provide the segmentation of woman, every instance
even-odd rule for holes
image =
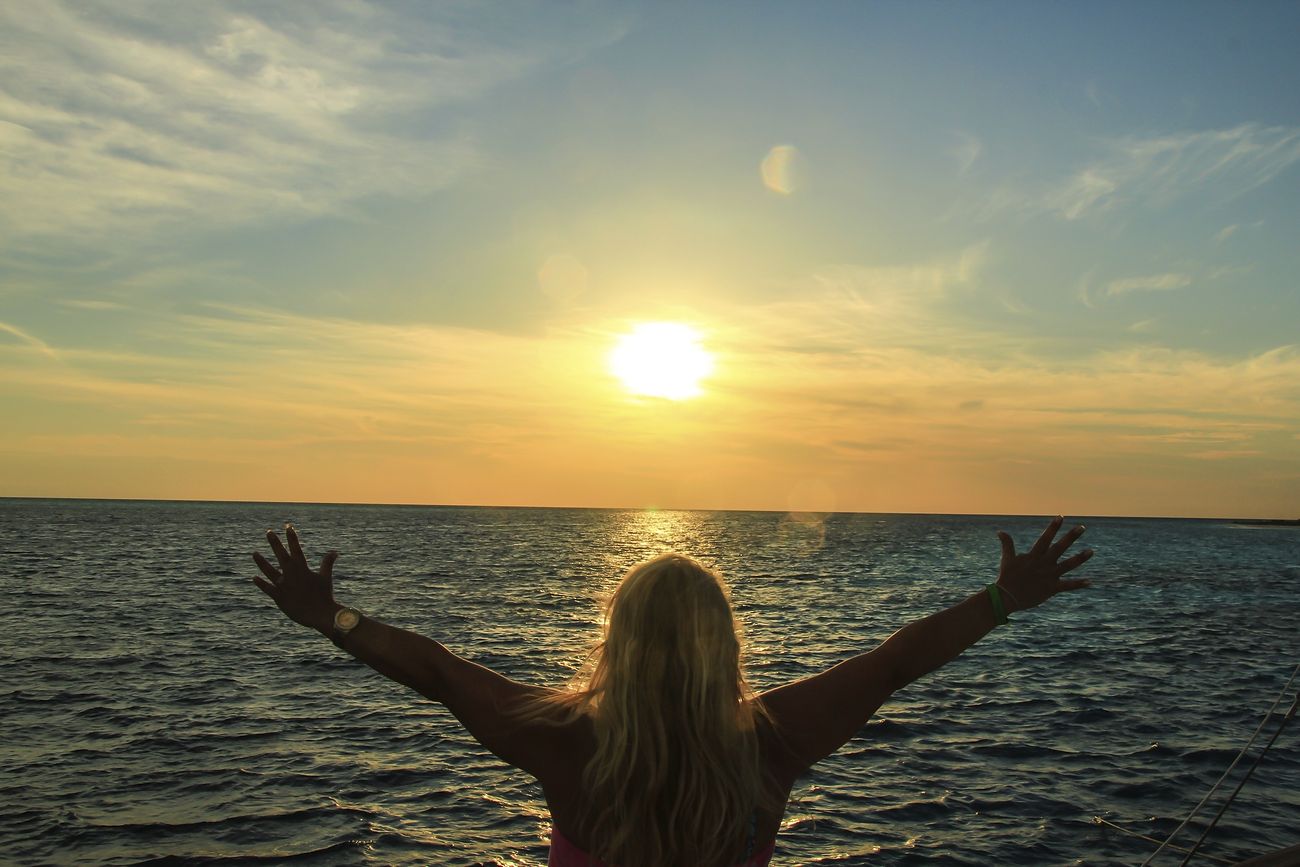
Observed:
[[[961,654],[1014,611],[1035,607],[1059,592],[1087,587],[1088,581],[1062,578],[1092,556],[1090,549],[1061,559],[1085,529],[1078,525],[1057,539],[1063,518],[1057,517],[1027,553],[1017,554],[1010,536],[999,532],[1003,552],[997,581],[958,604],[904,627],[877,647],[816,675],[755,695],[743,678],[740,641],[724,583],[716,574],[687,557],[669,553],[634,567],[625,575],[607,606],[602,639],[586,672],[567,690],[522,685],[454,654],[438,642],[375,620],[335,601],[331,588],[335,551],[325,555],[317,572],[309,567],[294,528],[286,527],[287,548],[272,530],[267,535],[279,567],[253,554],[263,576],[252,579],[287,616],[332,638],[343,649],[386,676],[444,704],[483,746],[540,781],[553,819],[550,865],[688,865],[694,867],[768,864],[791,787],[799,776],[852,738],[891,694]]]

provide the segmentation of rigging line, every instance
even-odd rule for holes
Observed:
[[[1213,795],[1252,745],[1282,699],[1290,690],[1291,685],[1300,671],[1300,664],[1297,664],[1286,684],[1248,741],[1219,779],[1176,829],[1170,834],[1160,846],[1143,861],[1140,867],[1146,867],[1173,839],[1191,820]]]
[[[1159,839],[1141,833],[1109,821],[1099,816],[1093,816],[1094,824],[1103,825],[1133,837],[1149,842],[1160,843]],[[1232,865],[1238,862],[1212,855],[1202,853],[1200,857],[1221,863]],[[1166,847],[1173,851],[1182,852],[1189,852],[1187,848],[1174,845]]]
[[[1297,709],[1300,705],[1300,693],[1297,693],[1296,698],[1291,707],[1283,718],[1275,732],[1237,786],[1180,864],[1179,867],[1185,867],[1197,851],[1255,770],[1264,756],[1272,746],[1289,721],[1295,716]]]

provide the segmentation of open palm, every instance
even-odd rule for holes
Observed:
[[[286,523],[285,532],[288,548],[274,531],[267,530],[267,539],[278,563],[278,568],[257,552],[252,553],[253,559],[265,577],[253,577],[254,583],[273,600],[283,613],[297,623],[324,631],[330,628],[336,605],[333,595],[332,570],[338,556],[337,552],[331,551],[324,556],[317,572],[311,569],[303,552],[296,530]]]
[[[1075,526],[1057,540],[1056,535],[1064,521],[1063,517],[1056,517],[1048,526],[1028,552],[1016,554],[1014,543],[1009,534],[998,531],[1002,552],[997,583],[1012,603],[1011,610],[1021,610],[1035,607],[1060,592],[1080,589],[1091,584],[1087,579],[1063,579],[1064,575],[1085,563],[1093,554],[1092,549],[1085,549],[1063,560],[1062,556],[1087,528],[1081,525]]]

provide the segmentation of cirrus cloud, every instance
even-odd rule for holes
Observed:
[[[69,245],[119,245],[169,228],[189,230],[339,212],[366,196],[415,196],[447,184],[476,165],[480,154],[473,130],[449,109],[547,64],[567,62],[583,52],[619,38],[625,28],[617,13],[577,16],[528,9],[509,14],[483,10],[472,27],[454,4],[412,9],[373,2],[290,3],[264,6],[217,2],[200,5],[73,3],[52,0],[37,4],[0,3],[0,195],[0,232],[22,250],[37,255],[65,254]]]
[[[1152,137],[1129,137],[1108,142],[1105,156],[1083,167],[1045,196],[1044,205],[1067,220],[1074,220],[1133,203],[1165,206],[1189,193],[1213,187],[1213,194],[1224,201],[1267,183],[1300,159],[1300,128],[1245,123],[1232,128],[1178,133]]]

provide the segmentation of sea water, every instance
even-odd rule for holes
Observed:
[[[543,865],[550,822],[538,786],[479,747],[444,709],[387,680],[282,616],[249,580],[265,529],[295,522],[311,557],[337,548],[336,595],[374,616],[438,639],[457,652],[529,684],[561,684],[578,663],[597,626],[597,601],[631,564],[665,550],[683,551],[718,567],[728,579],[749,644],[749,675],[759,690],[803,677],[872,647],[909,621],[957,603],[996,577],[999,528],[1027,546],[1047,522],[1041,517],[594,510],[32,500],[0,500],[0,583],[4,650],[0,683],[0,862],[15,864],[175,864],[299,860],[314,864]],[[795,785],[773,864],[1136,864],[1155,847],[1092,822],[1096,816],[1159,838],[1175,828],[1236,756],[1300,660],[1300,528],[1242,526],[1229,521],[1092,518],[1084,540],[1097,554],[1080,572],[1095,584],[1013,617],[953,663],[896,694],[854,739]],[[1238,859],[1300,841],[1300,728],[1285,729],[1201,850],[1217,858]],[[1179,841],[1192,843],[1250,759]],[[1278,727],[1288,695],[1254,749]]]

